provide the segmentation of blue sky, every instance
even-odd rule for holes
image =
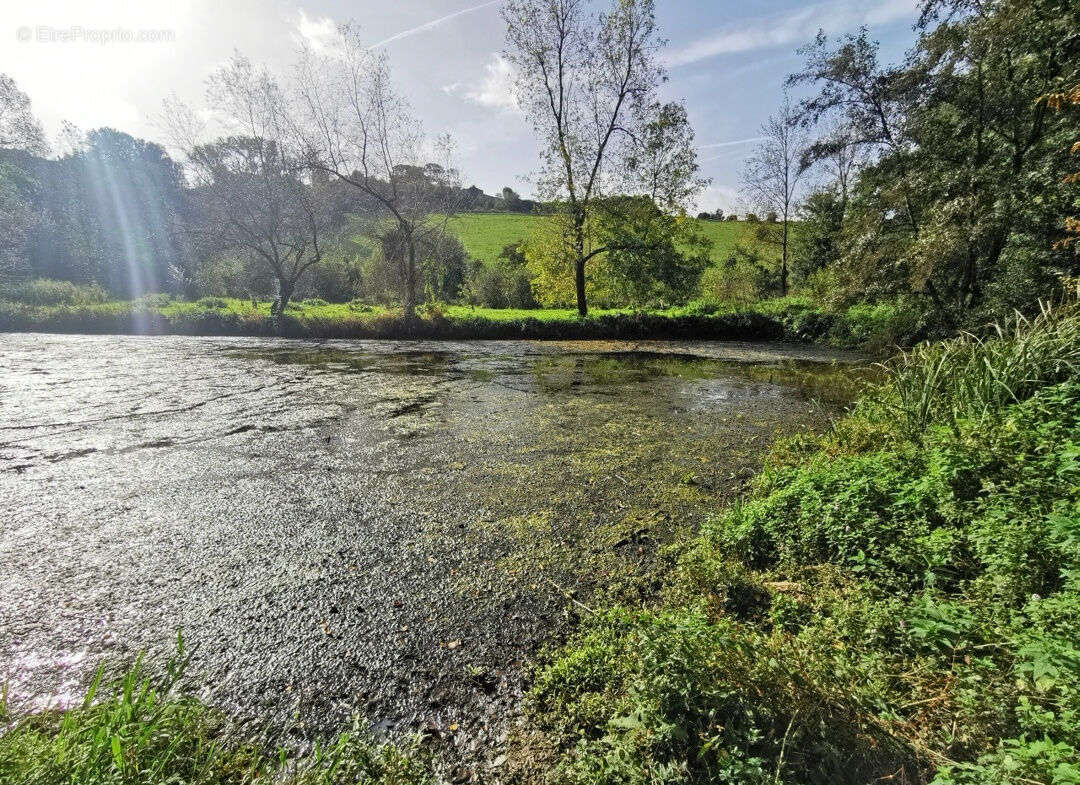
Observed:
[[[17,80],[52,133],[65,118],[86,129],[107,124],[150,139],[162,137],[153,120],[165,94],[174,93],[196,107],[201,103],[205,76],[237,50],[280,71],[286,70],[299,40],[325,37],[337,22],[356,20],[372,41],[389,51],[396,80],[430,133],[452,132],[463,178],[492,193],[507,184],[527,195],[532,190],[527,177],[537,162],[537,147],[529,128],[508,99],[508,73],[499,56],[504,33],[497,0],[162,0],[96,0],[40,0],[3,13],[8,32],[0,29],[0,69]],[[700,207],[738,208],[739,172],[761,124],[779,103],[784,76],[801,65],[795,50],[822,28],[833,35],[867,24],[882,45],[885,60],[899,58],[912,42],[917,0],[824,0],[808,3],[785,0],[657,0],[660,25],[667,40],[670,80],[664,87],[665,98],[685,100],[698,136],[703,173],[714,180]],[[38,29],[167,31],[152,41],[124,41],[56,40],[39,40]]]

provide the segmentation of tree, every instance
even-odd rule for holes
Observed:
[[[510,211],[515,212],[520,210],[522,201],[519,195],[510,187],[504,187],[501,192],[501,194],[505,208]]]
[[[292,120],[284,93],[270,74],[239,55],[209,77],[207,95],[209,105],[242,133],[206,142],[198,142],[198,127],[192,122],[190,112],[177,103],[169,104],[167,113],[178,142],[185,149],[200,211],[203,250],[246,251],[274,277],[277,284],[276,316],[283,314],[302,275],[321,260],[326,233],[329,229],[331,201],[325,184],[307,175],[306,163],[292,136]]]
[[[614,0],[596,17],[591,16],[588,0],[509,0],[502,13],[507,24],[506,57],[516,72],[516,99],[532,122],[541,143],[541,169],[537,185],[540,196],[552,202],[564,217],[556,224],[567,234],[557,246],[564,249],[573,278],[578,314],[587,316],[586,267],[590,260],[610,250],[605,244],[589,249],[589,232],[598,201],[617,193],[647,194],[665,212],[685,209],[686,196],[700,189],[692,133],[681,105],[661,105],[654,96],[665,75],[657,57],[661,42],[655,23],[654,0]]]
[[[1080,82],[1070,88],[1059,92],[1045,95],[1042,100],[1051,108],[1058,112],[1067,107],[1080,107]],[[1057,242],[1060,247],[1074,246],[1080,249],[1080,217],[1069,215],[1064,217],[1064,227],[1067,236]],[[1062,178],[1065,184],[1072,185],[1080,183],[1080,171],[1070,171]],[[1080,155],[1080,139],[1072,142],[1069,150],[1071,155]]]
[[[86,244],[85,249],[98,279],[112,291],[131,297],[162,291],[168,281],[170,265],[179,264],[186,253],[183,226],[187,211],[182,170],[159,145],[110,128],[98,128],[87,133],[75,153],[64,160],[65,168],[77,187],[69,203],[77,210],[84,209],[90,213],[81,217]]]
[[[844,200],[839,187],[822,187],[812,192],[801,202],[799,213],[801,223],[797,238],[792,244],[791,272],[797,282],[805,282],[817,271],[831,267],[838,262],[842,238],[844,210]]]
[[[761,129],[762,141],[754,154],[747,162],[743,178],[744,187],[751,202],[766,212],[768,223],[780,222],[780,230],[776,241],[780,248],[780,291],[786,296],[788,288],[790,223],[797,209],[799,183],[805,171],[802,162],[805,145],[805,137],[798,124],[798,119],[790,103],[785,99],[778,114],[769,118]]]
[[[25,247],[37,218],[28,194],[34,189],[33,178],[12,161],[4,160],[0,162],[0,272],[11,271],[26,264]],[[29,99],[6,74],[0,74],[0,150],[12,150],[44,156],[48,149],[41,125],[32,113]]]
[[[595,218],[594,235],[599,246],[607,248],[605,260],[612,292],[620,301],[643,306],[653,301],[670,303],[683,302],[696,291],[702,272],[709,265],[711,242],[695,231],[693,224],[683,216],[676,216],[661,210],[651,198],[643,196],[616,196],[607,198],[598,203]]]
[[[806,50],[807,66],[788,83],[817,86],[820,91],[800,104],[804,124],[830,123],[824,137],[810,147],[813,161],[848,148],[861,157],[844,205],[845,241],[840,254],[855,296],[894,296],[910,289],[926,295],[941,321],[986,320],[986,310],[1033,309],[1040,296],[1049,296],[1059,277],[1077,270],[1077,260],[1056,244],[1071,200],[1064,181],[1069,119],[1054,114],[1040,96],[1062,92],[1080,78],[1080,21],[1074,4],[1061,0],[926,0],[919,23],[920,40],[901,65],[880,67],[876,47],[864,31],[830,48],[821,34]]]
[[[461,194],[453,167],[423,164],[425,137],[407,102],[393,90],[386,54],[373,52],[363,44],[355,26],[341,26],[337,39],[324,55],[305,47],[297,71],[297,93],[302,112],[298,128],[308,166],[355,190],[373,219],[367,223],[367,230],[400,265],[406,318],[413,318],[422,281],[420,274],[425,237],[442,231]],[[450,145],[447,137],[436,144],[448,154]],[[386,236],[394,240],[388,247],[383,241]]]
[[[788,77],[788,87],[811,85],[819,86],[820,92],[806,99],[799,105],[798,118],[803,127],[813,126],[828,117],[838,121],[824,139],[808,147],[804,165],[835,154],[838,139],[846,150],[868,148],[873,151],[885,150],[896,156],[898,172],[901,178],[907,220],[912,230],[917,230],[918,224],[913,198],[906,181],[908,168],[904,153],[911,148],[902,129],[907,103],[912,94],[912,81],[903,70],[895,67],[881,68],[878,62],[878,43],[870,39],[867,29],[863,27],[858,34],[843,37],[836,49],[830,49],[828,37],[820,31],[811,44],[799,50],[807,59],[803,70]]]
[[[31,111],[31,102],[27,95],[20,90],[14,80],[5,74],[0,74],[0,149],[16,149],[44,156],[49,150],[42,127]]]
[[[26,266],[27,259],[25,246],[36,219],[36,214],[26,192],[32,190],[32,182],[22,170],[8,163],[0,161],[0,275],[20,271]]]

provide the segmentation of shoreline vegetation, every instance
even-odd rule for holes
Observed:
[[[540,656],[503,776],[516,782],[617,783],[861,783],[883,780],[941,785],[1028,783],[1063,785],[1080,781],[1080,660],[1074,626],[1080,606],[1080,306],[1074,297],[1029,320],[1018,316],[985,339],[969,335],[918,346],[888,362],[886,376],[825,434],[799,436],[777,444],[742,500],[716,510],[700,533],[661,552],[648,596],[637,608],[592,602],[570,640]],[[176,679],[151,680],[139,664],[99,698],[96,679],[82,707],[4,721],[11,728],[0,737],[0,782],[182,782],[415,783],[433,781],[432,752],[416,739],[380,745],[354,729],[300,760],[230,740],[215,712],[174,691]]]
[[[51,296],[10,299],[0,292],[0,332],[38,332],[80,334],[123,334],[220,336],[271,336],[307,339],[515,339],[548,340],[629,339],[732,340],[808,342],[881,353],[912,342],[919,334],[919,325],[911,313],[896,304],[860,305],[837,311],[824,308],[807,298],[795,296],[736,307],[699,303],[663,309],[596,309],[583,319],[572,309],[498,309],[459,305],[421,305],[414,319],[406,319],[401,309],[357,302],[331,303],[316,299],[292,303],[278,320],[271,312],[272,303],[210,296],[192,302],[156,294],[133,301],[110,301],[100,289],[43,281],[40,290],[63,289]]]

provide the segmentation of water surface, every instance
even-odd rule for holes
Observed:
[[[179,627],[195,653],[191,680],[205,698],[227,710],[247,727],[303,739],[337,730],[355,714],[383,729],[432,729],[464,748],[501,731],[517,704],[528,658],[599,592],[633,601],[656,547],[694,525],[745,482],[776,435],[819,425],[850,392],[850,357],[802,347],[723,343],[329,342],[171,337],[18,335],[0,335],[0,672],[15,704],[70,701],[100,659],[126,664],[142,649],[164,657]]]

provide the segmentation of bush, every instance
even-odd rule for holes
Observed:
[[[474,305],[492,308],[530,309],[538,307],[532,289],[530,277],[526,269],[499,262],[478,265],[466,282],[463,293],[466,301]]]
[[[108,293],[96,283],[88,284],[76,284],[71,282],[46,279],[33,279],[33,280],[10,283],[0,289],[0,299],[40,306],[57,306],[61,305],[78,306],[104,303],[110,299]]]
[[[1029,321],[1018,317],[986,338],[966,336],[910,352],[886,367],[887,379],[830,433],[783,443],[743,500],[715,517],[692,545],[684,547],[657,611],[598,613],[542,670],[533,690],[532,721],[560,741],[560,780],[583,783],[864,783],[881,780],[958,785],[982,783],[1068,783],[1080,781],[1080,642],[1074,622],[1080,611],[1080,381],[1074,357],[1080,343],[1078,306],[1065,304]]]

